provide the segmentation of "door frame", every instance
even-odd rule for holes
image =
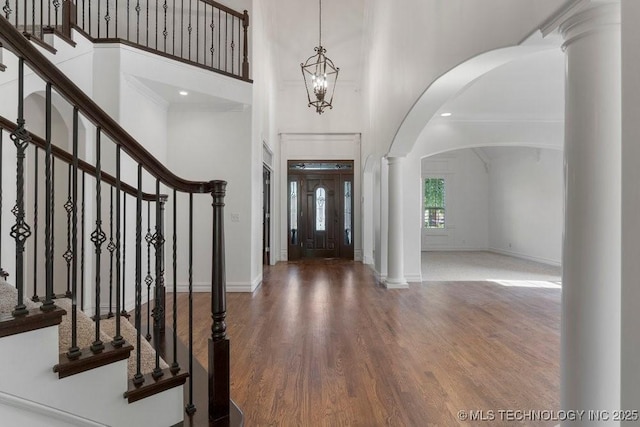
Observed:
[[[278,187],[277,191],[278,209],[277,217],[279,221],[277,229],[278,249],[279,261],[288,261],[288,220],[286,212],[288,208],[288,187],[287,160],[306,159],[310,161],[331,160],[352,160],[354,164],[354,183],[353,210],[354,222],[353,226],[354,232],[354,261],[362,261],[362,233],[361,166],[362,162],[361,149],[361,133],[306,133],[284,132],[279,134],[278,173]]]
[[[294,260],[305,258],[309,249],[304,246],[304,237],[309,235],[304,224],[310,224],[309,219],[303,219],[303,209],[309,190],[306,185],[308,180],[318,180],[323,176],[332,177],[335,183],[334,194],[334,207],[339,216],[336,221],[338,225],[334,236],[336,240],[335,257],[354,260],[354,248],[355,244],[354,233],[355,228],[354,193],[355,183],[354,160],[288,160],[287,169],[286,224],[288,260]],[[345,204],[344,187],[346,182],[351,182],[350,212],[351,236],[351,244],[347,245],[343,235]],[[297,194],[296,208],[297,215],[296,242],[292,244],[294,237],[291,233],[291,228],[290,196],[292,182],[296,182]],[[293,166],[305,163],[335,163],[344,165],[344,169],[337,168],[333,169],[316,170],[294,169]],[[328,253],[334,249],[326,249]]]

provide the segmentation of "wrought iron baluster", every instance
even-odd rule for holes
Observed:
[[[115,0],[115,37],[118,38],[118,0]]]
[[[100,16],[101,12],[101,1],[99,0],[97,0],[97,10],[98,8],[97,17],[97,37],[100,38],[101,20]]]
[[[175,49],[176,35],[175,31],[176,17],[175,18],[176,11],[175,4],[175,0],[173,0],[172,3],[172,54],[175,55]]]
[[[3,139],[4,129],[0,126],[0,230],[2,230],[2,208],[3,178],[2,179],[3,171]],[[0,278],[5,278],[7,274],[2,268],[2,234],[0,231]]]
[[[231,72],[233,75],[234,71],[234,61],[235,35],[235,17],[232,16],[232,21],[231,19],[232,24],[231,37],[232,38],[230,46],[231,48],[231,65],[232,63]]]
[[[149,1],[151,0],[147,0],[146,3],[146,45],[148,48],[149,44]]]
[[[41,0],[40,3],[40,39],[43,39],[44,35],[44,5],[43,0]]]
[[[150,311],[150,287],[153,282],[153,278],[151,275],[150,265],[151,259],[151,255],[150,251],[152,239],[153,237],[150,231],[150,203],[151,202],[147,201],[147,233],[145,236],[145,240],[147,244],[147,274],[145,278],[145,283],[147,286],[147,332],[145,337],[149,342],[152,337],[150,333],[150,326],[151,322]]]
[[[163,226],[163,216],[165,199],[160,196],[160,180],[156,179],[156,205],[155,232],[152,238],[152,242],[155,252],[155,273],[156,277],[155,284],[153,318],[154,326],[155,367],[152,373],[152,378],[157,379],[163,376],[163,372],[160,366],[160,339],[161,327],[164,322],[164,288],[164,244],[165,242]]]
[[[164,46],[164,51],[166,54],[167,50],[167,38],[168,34],[167,27],[167,11],[168,7],[167,0],[164,0],[164,6],[163,4],[164,14],[164,28],[163,32]]]
[[[58,15],[59,17],[60,0],[53,0],[54,9],[55,19],[55,28],[57,29],[59,24],[59,20]],[[51,22],[48,24],[51,25]]]
[[[123,244],[121,245],[122,249],[122,270],[125,274],[122,274],[122,294],[121,315],[129,318],[129,314],[126,310],[125,297],[126,299],[126,251],[127,243],[126,245],[127,217],[127,209],[126,205],[127,199],[127,195],[128,194],[124,193],[123,198],[123,233],[122,240]]]
[[[171,373],[174,375],[178,373],[181,369],[177,360],[177,192],[174,188],[173,193],[173,242],[172,252],[173,296],[173,362],[170,368]]]
[[[31,15],[32,21],[32,25],[31,30],[34,35],[36,34],[35,18],[36,12],[36,4],[35,0],[32,0],[32,17]],[[26,30],[26,25],[25,28]]]
[[[85,30],[86,30],[85,22],[86,12],[86,5],[85,0],[82,0],[82,10],[83,8],[82,17],[82,29]],[[89,33],[90,35],[90,31],[89,29]]]
[[[91,36],[93,36],[91,29],[92,29],[92,19],[91,6],[92,2],[93,1],[89,0],[88,5],[88,27],[89,31],[88,31]]]
[[[211,66],[213,69],[214,65],[214,56],[215,52],[214,41],[215,28],[214,17],[215,10],[212,6],[211,23],[210,22],[211,33],[211,45],[210,49],[211,59]]]
[[[135,6],[136,16],[136,43],[139,43],[140,29],[140,15],[141,9],[139,0],[137,0],[136,7]]]
[[[228,44],[228,14],[229,13],[225,12],[225,67],[224,71],[228,71]]]
[[[191,43],[192,23],[192,17],[191,19],[192,13],[192,0],[189,0],[189,12],[188,39],[188,58],[190,61],[191,57]]]
[[[39,182],[39,151],[38,147],[35,147],[34,152],[34,204],[33,227],[34,240],[33,243],[33,271],[34,293],[31,299],[36,303],[40,299],[37,293],[38,283],[38,278],[37,274],[39,262],[38,245],[38,214]]]
[[[193,397],[193,341],[193,194],[189,192],[189,213],[188,236],[188,340],[189,362],[189,402],[186,406],[185,410],[188,415],[192,415],[196,412],[196,408]]]
[[[127,20],[126,35],[127,33],[126,39],[129,40],[130,40],[130,0],[127,0],[126,12]]]
[[[78,220],[77,215],[78,185],[78,115],[79,111],[77,107],[74,107],[73,114],[73,130],[72,151],[73,155],[72,172],[72,210],[71,208],[72,222],[71,251],[73,255],[72,264],[71,293],[72,313],[72,339],[71,346],[67,353],[67,357],[71,360],[79,358],[81,352],[77,344],[77,276],[78,272],[77,259],[77,224]]]
[[[18,27],[19,11],[19,3],[20,2],[16,1],[15,6],[15,26]]]
[[[50,254],[51,260],[50,266],[51,274],[51,298],[56,299],[55,289],[54,289],[53,285],[55,269],[55,203],[55,191],[52,189],[55,189],[55,169],[56,159],[52,155],[51,160],[51,186],[52,190],[50,195],[51,199],[50,209],[51,207],[51,210],[47,212],[50,214],[51,220]]]
[[[200,18],[200,14],[199,10],[200,2],[199,0],[196,0],[196,57],[195,61],[199,63],[199,41],[200,35],[199,28]]]
[[[50,27],[51,25],[51,0],[48,0],[47,5],[48,5],[47,14],[48,14],[47,19],[47,26]]]
[[[180,57],[184,59],[184,6],[184,0],[182,0],[181,8],[180,21],[181,19],[180,30],[180,53],[181,51]]]
[[[155,48],[157,51],[158,47],[158,0],[156,0],[155,5]]]
[[[85,267],[84,269],[85,261],[85,187],[85,173],[83,170],[82,175],[82,186],[81,209],[81,240],[80,263],[80,277],[81,299],[81,303],[80,308],[84,311],[85,280]]]
[[[206,44],[207,32],[206,26],[207,18],[207,8],[205,3],[204,8],[203,31],[203,65],[206,65],[207,55],[207,42]]]
[[[52,228],[53,222],[51,213],[53,208],[52,204],[53,196],[53,178],[51,127],[51,93],[52,87],[49,82],[46,87],[46,93],[45,120],[46,126],[45,135],[46,144],[45,167],[45,300],[40,310],[49,311],[54,308],[53,297],[53,255],[52,251],[53,247]]]
[[[121,146],[117,144],[116,159],[116,245],[116,327],[115,336],[112,344],[117,348],[122,346],[125,341],[121,334],[121,307],[123,310],[124,304],[120,306],[120,299],[121,295],[120,290],[120,283],[122,279],[121,263],[121,248],[122,244],[120,236],[121,212]],[[121,296],[124,298],[124,288]]]
[[[71,227],[73,203],[72,196],[72,184],[73,176],[72,178],[73,169],[72,164],[68,164],[68,198],[64,205],[67,216],[67,246],[66,250],[62,256],[66,263],[67,269],[67,286],[65,296],[70,299],[72,295],[71,288],[71,263],[73,259],[72,244]]]
[[[106,35],[107,39],[109,36],[110,22],[111,18],[109,10],[109,0],[107,0],[106,3],[106,12],[104,18],[104,19],[106,23],[105,25],[106,29]]]
[[[221,10],[218,10],[218,57],[217,68],[220,69],[221,59]]]
[[[101,127],[96,128],[96,221],[96,226],[94,230],[91,234],[91,240],[94,245],[96,258],[95,269],[95,314],[94,318],[95,324],[95,339],[91,346],[91,351],[95,354],[102,352],[104,349],[104,344],[100,338],[100,329],[101,315],[100,311],[101,291],[101,260],[102,246],[106,240],[106,236],[102,228],[102,198],[101,189],[102,185],[101,164]]]
[[[10,20],[10,17],[12,10],[10,6],[10,2],[9,0],[5,0],[5,3],[2,9],[5,15],[6,20]]]
[[[116,248],[113,237],[113,187],[110,187],[110,204],[109,227],[109,242],[107,246],[110,255],[109,258],[109,266],[110,264],[109,273],[109,311],[107,317],[110,318],[114,316],[113,309],[113,268],[114,252]]]
[[[136,271],[135,294],[135,325],[138,332],[136,335],[136,373],[133,379],[133,384],[138,386],[144,383],[144,377],[141,372],[141,305],[142,283],[142,165],[138,165],[138,182],[136,202]]]

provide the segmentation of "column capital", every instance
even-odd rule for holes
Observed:
[[[575,41],[605,30],[619,29],[621,20],[620,11],[620,0],[592,0],[577,12],[567,17],[559,24],[558,29],[565,41],[562,46],[563,51]]]
[[[389,165],[398,164],[402,162],[406,157],[407,156],[390,155],[386,155],[385,158],[386,158]]]

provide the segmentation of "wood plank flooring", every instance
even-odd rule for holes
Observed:
[[[231,340],[232,366],[232,397],[244,412],[246,426],[358,426],[557,425],[557,421],[519,423],[497,419],[489,423],[461,422],[457,415],[460,410],[559,410],[559,365],[560,289],[507,287],[489,282],[434,282],[410,285],[409,290],[387,290],[377,284],[370,269],[360,263],[334,260],[279,264],[265,269],[263,284],[254,294],[228,294],[228,334]],[[194,350],[199,362],[207,367],[207,340],[210,335],[210,294],[194,294]],[[179,311],[178,336],[187,341],[187,294],[178,296]]]

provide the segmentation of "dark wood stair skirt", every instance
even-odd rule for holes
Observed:
[[[242,427],[244,424],[244,415],[239,407],[231,399],[230,404],[230,415],[228,419],[222,420],[215,422],[210,422],[208,418],[208,372],[194,357],[192,375],[194,404],[196,408],[196,412],[192,415],[185,414],[185,418],[183,422],[171,427]],[[173,362],[173,330],[167,324],[165,333],[159,344],[160,351],[159,352],[161,357],[170,364]],[[182,370],[187,370],[189,365],[189,356],[188,347],[178,339],[176,344],[177,350],[177,360]],[[185,408],[189,401],[189,384],[187,380],[184,390],[184,400]]]

